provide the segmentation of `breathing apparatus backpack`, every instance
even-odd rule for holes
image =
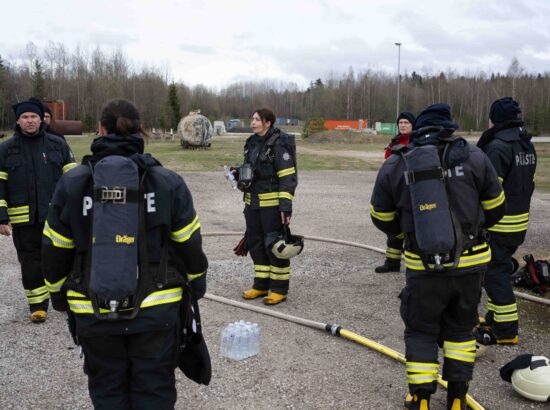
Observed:
[[[446,268],[452,268],[457,266],[462,252],[462,230],[455,211],[449,188],[449,173],[445,160],[449,147],[459,138],[452,136],[444,141],[444,146],[431,144],[419,145],[414,145],[406,152],[400,152],[406,164],[405,181],[410,191],[416,248],[427,271],[440,271]]]
[[[550,284],[550,265],[548,261],[544,260],[535,260],[532,254],[526,254],[523,258],[526,264],[522,269],[518,270],[511,275],[512,285],[529,289],[541,295],[545,294]]]
[[[92,229],[87,267],[88,284],[87,288],[95,315],[98,319],[113,320],[134,318],[139,311],[139,307],[149,290],[146,285],[149,267],[148,263],[145,233],[145,203],[143,183],[147,170],[144,171],[140,181],[139,167],[132,159],[123,156],[113,155],[105,157],[96,163],[94,167],[90,166],[93,182],[93,198]]]

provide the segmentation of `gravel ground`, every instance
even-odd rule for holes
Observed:
[[[390,358],[349,341],[319,331],[267,316],[203,299],[201,303],[205,334],[213,360],[213,378],[210,386],[197,386],[177,371],[179,401],[176,408],[223,409],[261,408],[312,409],[350,408],[355,409],[401,409],[406,389],[404,366]],[[64,316],[54,311],[44,325],[31,325],[20,280],[19,267],[11,239],[2,237],[0,241],[0,360],[0,409],[91,409],[81,360],[66,330]],[[325,323],[334,323],[399,351],[404,352],[403,325],[399,316],[397,296],[404,283],[404,274],[374,274],[374,268],[384,257],[368,250],[308,241],[304,252],[293,261],[290,293],[287,302],[269,309]],[[385,238],[372,225],[367,211],[375,172],[301,172],[292,225],[296,233],[347,240],[383,247]],[[520,353],[548,354],[548,308],[520,301],[521,340],[519,346],[491,348],[477,363],[470,394],[488,409],[541,409],[546,406],[520,398],[509,385],[500,379],[497,369]],[[221,173],[188,173],[185,178],[193,193],[203,232],[244,231],[244,224],[240,194],[230,190]],[[250,259],[234,257],[231,250],[239,237],[204,237],[204,246],[210,262],[208,292],[240,301],[240,292],[252,284],[252,265]],[[261,351],[258,356],[237,362],[221,358],[218,352],[220,331],[227,323],[241,319],[257,322],[261,328]],[[536,194],[533,202],[533,214],[527,241],[518,254],[534,251],[538,258],[547,257],[549,246],[548,229],[550,193]],[[441,388],[432,400],[434,409],[445,408],[445,393]],[[262,307],[261,300],[248,302]]]

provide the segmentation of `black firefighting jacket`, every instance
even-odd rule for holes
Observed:
[[[475,268],[490,261],[491,255],[490,248],[483,238],[482,230],[493,225],[502,217],[505,207],[505,199],[503,190],[494,169],[486,155],[478,148],[461,139],[456,142],[454,148],[449,153],[447,166],[450,174],[449,183],[456,214],[466,239],[464,248],[455,272],[460,273],[466,269]],[[391,155],[383,164],[379,171],[371,198],[370,213],[374,225],[387,234],[396,236],[402,232],[405,236],[405,263],[407,268],[417,272],[425,270],[415,238],[410,191],[405,179],[406,165],[402,155]],[[431,134],[430,142],[441,146],[442,143],[438,136],[440,132],[446,135],[450,132],[439,128],[424,128],[419,130],[414,138],[419,140],[423,136]],[[450,263],[443,266],[450,268],[454,265]],[[414,147],[414,141],[408,147]]]
[[[515,120],[492,128],[484,132],[478,143],[479,147],[485,152],[491,161],[503,186],[506,197],[506,213],[500,221],[489,229],[491,233],[491,239],[504,245],[513,246],[518,246],[522,244],[525,238],[529,219],[530,201],[535,188],[534,179],[536,168],[537,157],[535,149],[531,141],[531,137],[522,126],[523,121]]]
[[[68,145],[63,139],[45,132],[46,127],[43,123],[38,134],[34,136],[25,136],[17,125],[14,137],[0,144],[0,224],[10,223],[15,226],[31,225],[35,223],[42,223],[46,220],[49,203],[57,183],[62,175],[76,166],[73,155]]]
[[[297,173],[295,161],[293,155],[293,149],[290,145],[290,137],[276,128],[270,128],[267,134],[263,137],[253,134],[247,139],[244,148],[244,162],[252,165],[254,172],[254,177],[251,186],[245,190],[244,199],[246,205],[253,209],[260,209],[266,207],[278,206],[280,211],[291,212],[294,195],[297,184]],[[281,134],[270,149],[266,143],[275,132]]]
[[[171,271],[160,288],[158,281],[143,301],[138,315],[134,320],[104,321],[95,318],[87,289],[88,278],[82,276],[90,262],[88,256],[91,241],[93,184],[89,164],[81,165],[62,177],[54,194],[43,236],[43,253],[44,275],[54,308],[58,310],[71,310],[78,319],[78,333],[90,335],[135,333],[163,328],[174,323],[166,323],[167,318],[175,319],[179,303],[182,299],[182,280],[187,276],[196,299],[201,298],[206,290],[207,259],[203,251],[199,220],[194,208],[191,194],[182,178],[177,174],[162,167],[151,155],[143,155],[143,140],[137,136],[123,138],[113,135],[96,138],[92,145],[93,157],[84,159],[93,163],[108,155],[120,155],[129,157],[137,163],[141,173],[147,168],[144,184],[146,199],[146,223],[148,258],[152,271],[159,266],[164,246],[169,246]]]

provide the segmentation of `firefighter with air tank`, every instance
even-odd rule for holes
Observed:
[[[448,381],[447,409],[456,410],[465,409],[468,384],[472,377],[475,358],[475,340],[471,330],[478,320],[477,310],[483,276],[492,254],[486,240],[485,230],[499,221],[504,213],[505,201],[503,189],[489,160],[480,149],[455,136],[454,131],[459,127],[451,120],[450,107],[446,104],[435,104],[426,108],[416,119],[408,151],[400,155],[391,155],[382,166],[378,174],[371,199],[371,215],[374,225],[388,235],[404,234],[405,244],[406,285],[400,294],[402,318],[405,324],[406,366],[409,393],[404,401],[407,409],[429,409],[430,396],[436,391],[439,370],[438,347],[442,347],[444,356],[442,377]]]

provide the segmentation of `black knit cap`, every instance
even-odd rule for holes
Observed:
[[[23,113],[31,112],[37,114],[42,119],[44,115],[44,111],[43,106],[40,101],[32,97],[30,99],[16,104],[12,105],[17,121]]]
[[[397,118],[396,123],[399,124],[400,119],[404,119],[408,121],[412,124],[414,124],[416,119],[413,113],[406,111],[401,113],[400,113],[398,117]]]
[[[414,124],[414,129],[416,130],[424,127],[431,126],[439,126],[448,129],[456,129],[460,126],[452,121],[450,110],[450,106],[445,103],[438,103],[429,106],[419,114]]]
[[[51,117],[52,113],[50,109],[47,104],[46,105],[43,101],[36,97],[30,97],[29,100],[30,101],[34,102],[41,105],[43,110],[44,114],[46,113],[50,114]]]
[[[517,119],[519,114],[522,112],[520,108],[518,103],[510,97],[503,97],[493,102],[490,109],[489,117],[493,124],[499,124],[508,121]]]

